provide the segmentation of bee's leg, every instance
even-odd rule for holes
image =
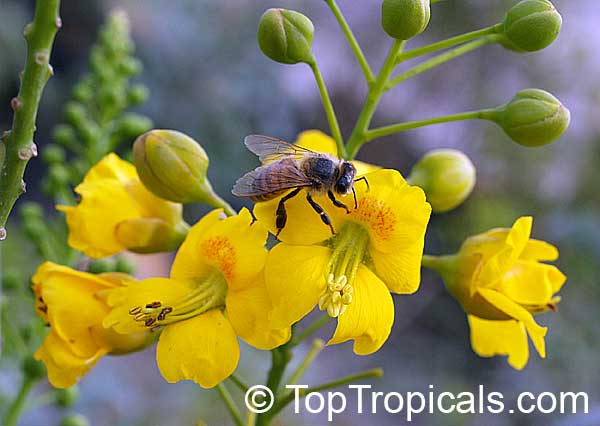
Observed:
[[[320,215],[321,219],[324,223],[330,227],[333,236],[334,234],[335,236],[335,232],[330,220],[329,216],[326,213],[321,206],[314,201],[310,194],[309,195],[308,193],[306,198],[309,203],[314,210]]]
[[[356,183],[360,181],[364,181],[366,185],[368,190],[370,190],[370,186],[368,181],[366,177],[367,176],[363,176],[353,181]]]
[[[358,204],[357,199],[355,188],[353,186],[352,190],[354,202],[354,209],[356,210],[358,208]]]
[[[285,207],[285,202],[294,197],[300,192],[302,188],[297,188],[280,199],[276,212],[276,222],[277,232],[275,236],[277,238],[279,234],[285,226],[287,219],[287,215]]]
[[[334,206],[339,207],[337,208],[342,208],[346,210],[347,214],[350,214],[350,211],[348,207],[343,203],[336,199],[334,194],[331,190],[329,191],[328,192],[328,196],[332,202]]]

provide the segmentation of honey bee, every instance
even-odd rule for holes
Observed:
[[[257,156],[263,165],[247,173],[236,181],[231,193],[237,196],[250,198],[253,202],[260,202],[273,199],[292,189],[289,193],[280,199],[276,212],[276,219],[277,237],[285,226],[287,219],[285,203],[305,189],[306,193],[306,200],[320,217],[323,223],[330,227],[332,234],[336,234],[329,217],[322,207],[314,200],[313,196],[327,194],[333,205],[350,213],[349,207],[337,199],[335,194],[346,195],[352,192],[354,197],[354,207],[357,208],[357,202],[354,182],[364,180],[368,186],[368,182],[364,176],[355,180],[356,170],[351,162],[339,159],[332,155],[313,151],[284,141],[274,137],[259,135],[249,135],[244,140],[246,147]]]

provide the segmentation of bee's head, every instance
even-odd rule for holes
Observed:
[[[344,161],[340,166],[340,173],[335,185],[335,191],[339,194],[348,194],[352,189],[354,181],[356,171],[354,166],[349,161]]]

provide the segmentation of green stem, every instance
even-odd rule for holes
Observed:
[[[491,111],[486,109],[487,110],[473,111],[444,116],[409,122],[395,124],[373,129],[366,132],[365,137],[365,142],[368,142],[374,139],[404,131],[422,127],[435,124],[476,119],[486,119]]]
[[[326,2],[332,11],[346,37],[355,55],[364,74],[366,80],[369,85],[373,83],[375,79],[374,75],[364,55],[362,50],[349,26],[337,4],[335,0],[326,0]]]
[[[325,314],[311,324],[299,334],[294,338],[292,340],[292,347],[298,345],[309,337],[315,332],[325,325],[330,321],[331,317]]]
[[[492,34],[458,47],[428,60],[398,75],[389,81],[384,90],[388,90],[400,83],[421,73],[438,66],[455,58],[472,51],[478,48],[491,43],[497,42],[502,36],[497,34]]]
[[[215,208],[222,208],[227,215],[229,216],[233,216],[237,215],[237,213],[230,204],[215,193],[214,192],[209,200],[207,200],[207,204]]]
[[[27,58],[18,95],[12,100],[11,105],[14,110],[12,129],[3,139],[6,148],[5,157],[0,176],[0,239],[4,238],[6,234],[5,227],[8,217],[18,197],[24,192],[23,179],[24,172],[29,159],[37,154],[37,149],[33,142],[36,118],[42,93],[46,83],[52,74],[52,68],[49,63],[53,43],[56,33],[61,25],[59,14],[60,0],[37,0],[33,22],[26,26],[24,33],[27,44]]]
[[[266,385],[273,393],[276,396],[279,392],[279,387],[287,366],[292,357],[290,341],[289,342],[279,347],[271,350],[272,362],[268,375]],[[267,412],[258,414],[254,420],[256,426],[267,426],[272,416],[272,410]]]
[[[21,412],[24,406],[26,400],[29,393],[36,381],[34,378],[25,375],[22,383],[17,395],[10,406],[4,418],[2,423],[6,426],[16,426],[18,420]]]
[[[500,24],[499,24],[453,37],[434,43],[414,49],[403,52],[398,55],[396,59],[396,64],[424,55],[465,43],[488,35],[498,33]]]
[[[249,387],[245,382],[236,375],[234,374],[233,374],[229,376],[229,379],[244,393],[248,391]]]
[[[313,60],[308,64],[313,72],[327,117],[331,132],[337,146],[338,155],[341,159],[345,157],[345,148],[341,133],[335,112],[324,81],[321,73],[314,57]]]
[[[312,363],[316,357],[324,348],[324,341],[320,339],[315,339],[311,345],[309,351],[305,357],[297,368],[291,375],[286,384],[294,384],[300,379],[307,369]]]
[[[395,40],[391,48],[379,74],[370,89],[363,107],[346,147],[347,151],[346,159],[353,159],[356,155],[360,147],[364,142],[364,135],[367,131],[370,125],[371,121],[390,76],[393,71],[395,64],[395,59],[402,49],[405,42],[400,40]]]
[[[223,383],[219,383],[216,387],[232,418],[237,426],[244,426],[244,422],[241,415],[230,394]]]
[[[369,378],[379,378],[383,376],[383,371],[380,367],[375,369],[369,370],[363,372],[348,376],[323,384],[308,388],[298,389],[299,395],[304,396],[312,392],[318,392],[335,388],[347,384],[353,383],[357,381]],[[290,403],[295,399],[295,392],[288,392],[271,410],[272,414],[276,414],[286,407]]]
[[[439,270],[441,262],[441,258],[440,256],[428,255],[424,254],[422,257],[422,261],[421,262],[422,266],[435,271]]]

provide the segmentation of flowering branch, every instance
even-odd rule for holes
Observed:
[[[2,150],[6,151],[0,179],[0,239],[4,239],[6,235],[5,226],[9,215],[18,197],[25,192],[25,184],[23,180],[24,172],[29,159],[37,155],[37,148],[33,141],[37,114],[42,93],[46,83],[53,73],[49,60],[55,36],[61,25],[59,14],[60,0],[37,1],[33,22],[26,26],[24,33],[27,44],[27,59],[23,74],[21,85],[18,95],[10,101],[14,112],[12,131],[4,133]]]

